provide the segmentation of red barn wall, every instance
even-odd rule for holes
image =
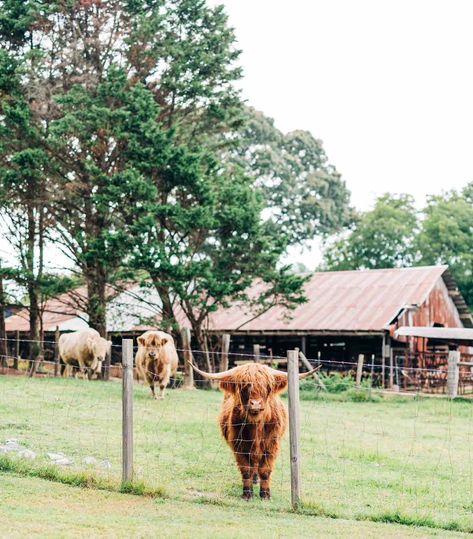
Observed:
[[[439,279],[424,302],[417,311],[410,315],[406,312],[397,321],[395,329],[402,326],[431,326],[438,324],[447,327],[463,327],[461,320],[455,305],[448,293],[448,289],[441,277]],[[424,340],[420,338],[416,340],[416,349],[421,352]],[[397,340],[406,342],[406,338],[400,338]],[[409,316],[413,318],[409,324]]]

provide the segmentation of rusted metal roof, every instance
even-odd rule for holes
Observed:
[[[428,267],[404,268],[358,271],[318,272],[314,274],[306,285],[305,290],[308,302],[295,309],[290,315],[290,319],[285,318],[287,312],[279,307],[275,307],[252,321],[253,315],[240,306],[235,306],[230,309],[219,311],[211,316],[210,329],[215,331],[268,332],[286,331],[297,332],[384,332],[398,315],[408,305],[421,305],[427,298],[431,290],[447,269],[447,266],[430,266]]]
[[[274,307],[257,318],[247,307],[237,304],[228,309],[221,309],[210,316],[209,330],[217,332],[248,333],[367,333],[382,333],[410,306],[421,306],[442,278],[454,303],[453,308],[464,305],[464,301],[458,293],[456,286],[445,265],[424,267],[359,271],[319,272],[314,274],[306,284],[305,291],[308,301],[289,313],[281,307]],[[44,331],[53,331],[58,324],[61,331],[74,329],[85,326],[84,315],[76,307],[85,296],[86,290],[82,288],[48,301],[43,317]],[[23,311],[6,320],[7,331],[29,331],[28,311]],[[179,324],[185,327],[189,324],[183,312],[178,308],[175,313]],[[137,322],[131,329],[136,331],[150,329]],[[262,285],[255,285],[252,291],[253,295],[260,293]],[[466,316],[472,315],[464,313],[462,320],[465,326]],[[123,327],[121,331],[129,331],[131,327]]]
[[[420,337],[451,342],[463,342],[473,343],[473,328],[455,328],[433,327],[409,327],[403,326],[396,330],[395,335],[396,337],[401,336],[411,336]]]

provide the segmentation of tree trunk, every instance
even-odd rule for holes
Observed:
[[[30,364],[29,377],[33,376],[37,370],[41,349],[39,319],[40,316],[38,287],[35,276],[35,246],[37,227],[36,228],[35,214],[33,204],[30,204],[27,209],[28,229],[28,233],[26,259],[26,266],[28,277],[29,317],[30,326],[29,337],[29,356]]]
[[[41,350],[41,346],[39,316],[39,311],[38,296],[36,287],[32,282],[28,287],[28,293],[30,305],[29,310],[29,320],[30,324],[29,341],[29,354],[30,366],[29,377],[33,376],[36,372],[39,363]]]
[[[97,267],[88,269],[86,276],[88,297],[87,304],[87,312],[89,319],[89,326],[98,331],[103,338],[107,338],[106,315],[106,308],[107,304],[106,291],[106,282],[105,273],[102,268]]]
[[[7,345],[5,323],[5,299],[3,283],[3,276],[0,272],[0,365],[5,368],[8,367],[7,358]]]

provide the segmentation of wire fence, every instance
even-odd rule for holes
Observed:
[[[331,375],[321,376],[325,389],[311,377],[300,383],[300,409],[302,498],[306,509],[316,514],[349,518],[411,519],[440,527],[470,531],[473,527],[473,445],[473,401],[437,398],[381,397],[374,383],[380,367],[373,362],[366,362],[360,388],[355,385],[357,362],[342,362],[353,371],[349,376]],[[122,477],[122,404],[121,365],[115,365],[116,374],[110,383],[87,380],[76,366],[70,377],[54,377],[56,362],[44,360],[33,379],[23,375],[0,377],[0,458],[26,463],[33,469],[51,465],[65,474],[85,474],[119,483]],[[171,379],[165,400],[153,401],[149,387],[138,380],[135,368],[133,392],[134,418],[133,432],[134,479],[177,499],[191,499],[201,503],[236,503],[241,494],[241,481],[234,455],[223,439],[218,422],[223,400],[221,392],[211,389],[188,391],[183,389],[182,349],[178,349],[182,368]],[[282,440],[272,476],[272,508],[288,508],[291,479],[288,436]],[[408,373],[439,373],[445,370],[410,367]],[[309,360],[310,364],[335,368],[340,362]],[[204,359],[201,351],[193,350],[195,363],[203,365]],[[22,374],[27,373],[29,362],[23,359],[19,364]],[[335,386],[345,377],[345,389]],[[247,354],[248,362],[256,358]],[[396,370],[407,369],[399,364]],[[242,442],[248,441],[242,433]]]

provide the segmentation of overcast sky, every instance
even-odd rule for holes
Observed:
[[[426,194],[463,186],[473,179],[473,72],[471,59],[473,55],[473,2],[457,0],[356,0],[223,0],[225,6],[243,52],[241,62],[245,72],[242,89],[249,103],[274,118],[281,130],[306,129],[322,140],[330,160],[342,174],[352,194],[352,201],[359,209],[368,209],[377,195],[387,191],[412,193],[421,206]]]

